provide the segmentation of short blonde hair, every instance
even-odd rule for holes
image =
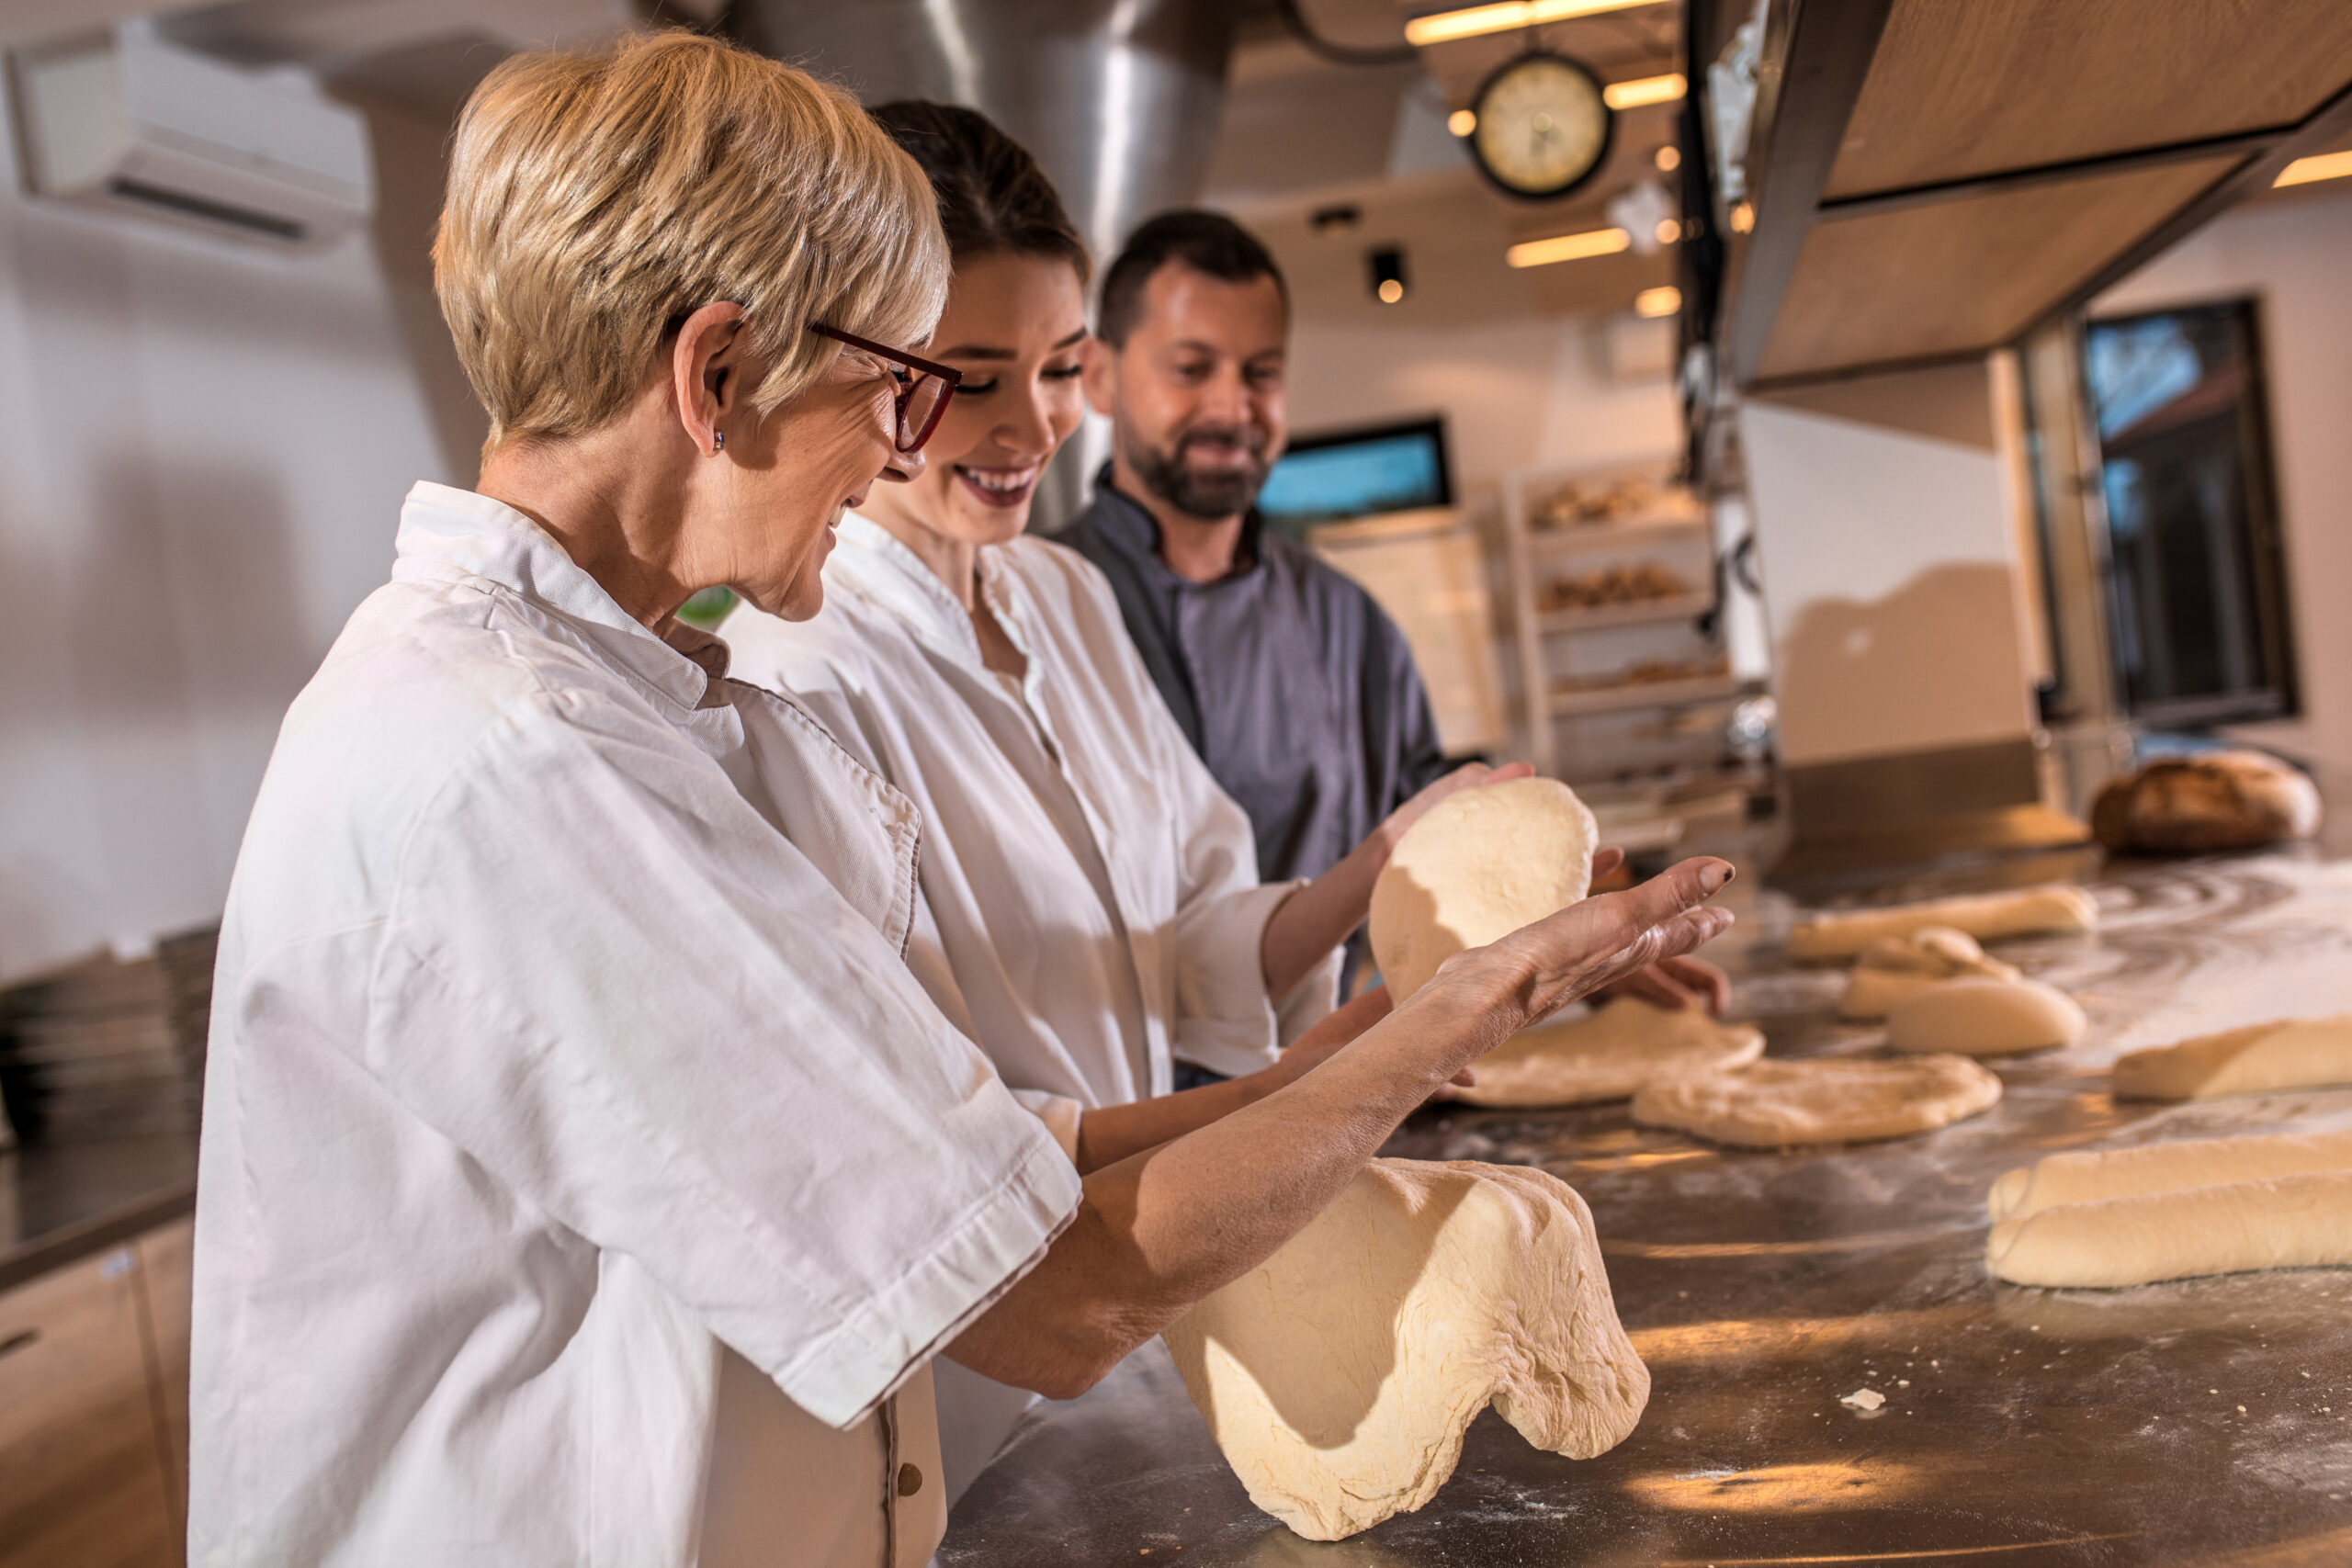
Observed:
[[[514,439],[581,435],[616,417],[639,389],[675,318],[718,300],[742,306],[753,344],[773,366],[752,400],[763,415],[808,387],[840,349],[805,329],[813,321],[910,347],[928,334],[945,301],[950,263],[927,177],[849,95],[789,66],[692,33],[631,37],[597,51],[526,53],[501,63],[471,95],[456,131],[447,197],[434,249],[435,287],[466,373],[491,418],[486,452]]]

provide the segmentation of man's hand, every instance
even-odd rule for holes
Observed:
[[[1591,992],[1595,998],[1630,996],[1671,1010],[1698,1006],[1720,1015],[1730,1003],[1730,980],[1724,971],[1705,960],[1687,955],[1665,959]]]

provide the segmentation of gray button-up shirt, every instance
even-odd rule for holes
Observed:
[[[1158,556],[1159,525],[1145,508],[1113,487],[1106,466],[1091,503],[1055,537],[1098,566],[1111,581],[1128,632],[1185,736],[1253,824],[1261,877],[1269,881],[1319,875],[1342,857],[1387,814],[1446,768],[1427,695],[1403,635],[1362,587],[1301,547],[1264,531],[1254,511],[1245,525],[1238,570],[1216,582],[1196,585],[1170,571]]]

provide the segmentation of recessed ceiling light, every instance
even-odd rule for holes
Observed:
[[[1676,101],[1685,96],[1687,86],[1685,77],[1677,72],[1611,84],[1603,89],[1603,100],[1611,109],[1621,111],[1635,107]]]
[[[2344,177],[2352,176],[2352,151],[2302,158],[2290,163],[2274,180],[2273,188]]]
[[[1458,138],[1468,138],[1476,130],[1477,117],[1472,109],[1464,108],[1453,111],[1448,118],[1447,126],[1450,132]]]
[[[1671,172],[1679,168],[1681,159],[1679,149],[1672,145],[1659,147],[1654,155],[1654,165],[1662,172]]]
[[[1635,297],[1634,309],[1638,315],[1645,318],[1656,318],[1673,315],[1680,310],[1681,297],[1678,288],[1668,284],[1643,290]]]
[[[1422,46],[1497,32],[1520,29],[1574,17],[1650,5],[1654,0],[1506,0],[1502,3],[1476,6],[1414,18],[1406,24],[1406,38],[1414,45]]]
[[[1517,243],[1507,249],[1505,261],[1513,268],[1525,268],[1620,253],[1629,248],[1632,239],[1622,228],[1610,228]]]

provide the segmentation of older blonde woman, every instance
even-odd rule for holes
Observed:
[[[1072,1394],[1200,1296],[1263,1258],[1329,1201],[1406,1112],[1509,1030],[1612,975],[1712,935],[1725,917],[1696,907],[1729,873],[1702,862],[1460,958],[1422,995],[1272,1095],[1161,1146],[1081,1173],[925,996],[903,964],[921,826],[906,804],[789,702],[725,680],[722,650],[673,621],[693,592],[723,582],[770,612],[812,613],[831,523],[882,479],[913,477],[943,390],[917,363],[945,287],[945,253],[920,173],[838,92],[704,39],[665,35],[589,55],[510,60],[474,96],[458,132],[435,269],[445,310],[493,427],[477,491],[419,485],[402,513],[392,580],[365,602],[288,716],[236,867],[218,974],[198,1215],[190,1547],[196,1563],[922,1563],[942,1530],[926,1366],[936,1352],[1016,1385]]]

